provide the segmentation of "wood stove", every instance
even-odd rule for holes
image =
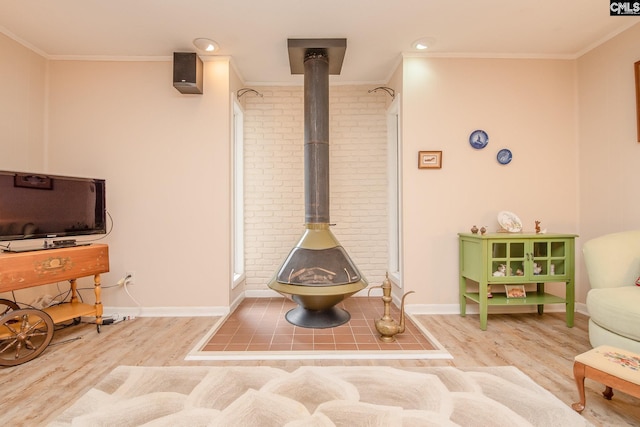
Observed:
[[[346,39],[288,39],[288,45],[291,74],[304,74],[304,171],[305,199],[305,232],[268,285],[272,289],[293,299],[299,306],[286,314],[286,319],[294,325],[311,328],[326,328],[338,326],[350,320],[350,314],[336,305],[346,298],[367,287],[368,283],[330,230],[329,201],[329,74],[340,74],[346,48]]]

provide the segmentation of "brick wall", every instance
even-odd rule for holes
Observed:
[[[267,284],[304,231],[303,87],[255,87],[264,97],[250,95],[244,96],[245,176],[245,220],[246,284],[248,290],[268,289]],[[388,241],[386,139],[385,93],[369,93],[367,86],[331,86],[330,91],[330,211],[333,232],[371,285],[378,285],[383,280],[387,265]]]

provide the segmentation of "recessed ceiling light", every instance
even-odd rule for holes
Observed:
[[[432,48],[435,43],[435,39],[432,37],[422,37],[412,43],[412,48],[414,49],[421,50],[425,50],[429,48]]]
[[[193,45],[198,49],[202,51],[211,53],[220,49],[217,43],[213,40],[205,38],[197,38],[193,40]]]

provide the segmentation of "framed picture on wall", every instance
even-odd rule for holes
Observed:
[[[419,151],[419,163],[418,167],[421,169],[438,169],[442,167],[442,151]]]
[[[640,144],[640,61],[636,61],[634,65],[635,82],[636,96],[636,105],[637,127],[637,139]]]

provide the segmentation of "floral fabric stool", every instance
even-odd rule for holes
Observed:
[[[581,354],[575,357],[573,371],[579,394],[580,401],[571,405],[575,411],[580,412],[585,408],[585,400],[584,379],[588,378],[601,383],[606,387],[603,394],[606,399],[611,400],[614,389],[621,391],[635,397],[640,398],[640,355],[624,350],[609,346],[603,345]]]

